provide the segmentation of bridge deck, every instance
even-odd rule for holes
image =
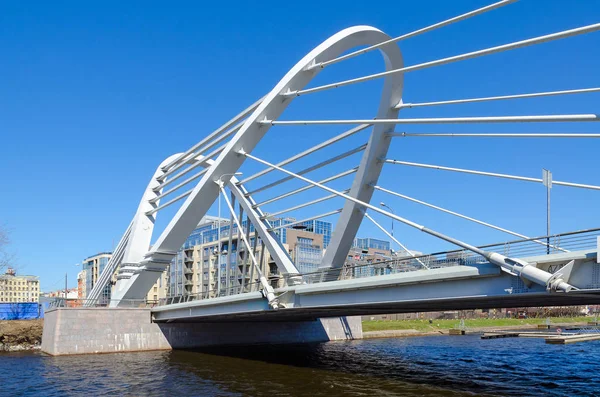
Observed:
[[[536,285],[522,286],[518,279],[500,271],[498,267],[487,263],[468,266],[459,266],[361,278],[299,285],[275,290],[284,308],[272,310],[261,293],[255,292],[162,306],[153,309],[154,320],[158,322],[279,321],[302,320],[345,315],[362,315],[411,312],[534,306],[547,306],[600,304],[600,286],[593,285],[588,289],[562,293],[549,293],[543,287]],[[571,277],[584,277],[589,267],[596,266],[596,250],[580,251],[525,258],[528,262],[546,266],[571,260],[576,260],[578,271]]]

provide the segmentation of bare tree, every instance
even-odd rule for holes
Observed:
[[[8,267],[12,264],[14,259],[14,255],[8,252],[7,248],[10,242],[8,229],[2,225],[0,225],[0,275],[4,270],[4,269]]]
[[[13,302],[14,303],[10,303],[8,317],[9,320],[15,320],[24,319],[25,317],[25,306],[23,303]]]

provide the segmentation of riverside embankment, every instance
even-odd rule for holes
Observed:
[[[380,321],[362,321],[364,339],[379,338],[388,338],[435,335],[448,335],[450,329],[459,328],[459,320],[432,320],[431,324],[429,320],[384,320]],[[0,351],[17,351],[36,350],[40,348],[43,329],[43,320],[16,320],[0,321]],[[482,332],[494,330],[535,329],[540,324],[545,324],[547,320],[543,318],[535,319],[479,319],[465,320],[464,324],[467,332]],[[589,317],[576,317],[572,318],[550,318],[551,326],[560,328],[583,326],[594,319]]]
[[[40,320],[6,320],[0,321],[0,351],[16,351],[35,350],[40,348],[43,329],[43,320],[39,319]]]
[[[450,320],[400,320],[391,320],[363,321],[363,336],[365,339],[376,338],[386,338],[420,336],[437,335],[448,335],[450,329],[455,329],[460,327],[460,320]],[[547,318],[532,318],[530,319],[468,319],[464,320],[464,329],[468,332],[482,332],[494,330],[537,329],[539,325],[547,324]],[[563,328],[570,327],[585,326],[594,319],[590,317],[579,317],[565,318],[562,317],[558,318],[550,318],[550,323],[553,328],[557,327]]]

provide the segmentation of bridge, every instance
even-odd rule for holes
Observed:
[[[360,332],[359,325],[348,323],[343,317],[382,313],[532,306],[600,304],[599,228],[551,235],[549,213],[547,235],[533,237],[403,193],[405,169],[469,175],[478,178],[514,181],[517,195],[525,184],[544,185],[549,206],[551,187],[598,191],[600,186],[578,181],[558,181],[546,170],[541,178],[445,165],[406,162],[394,142],[416,139],[510,140],[537,139],[559,142],[576,139],[584,146],[600,134],[568,132],[576,125],[600,120],[594,113],[543,114],[443,117],[399,117],[418,108],[458,107],[462,104],[487,103],[579,95],[595,95],[600,86],[514,94],[411,103],[404,100],[404,81],[412,72],[570,38],[600,30],[599,23],[406,66],[399,45],[412,38],[511,4],[514,0],[504,0],[396,37],[369,26],[355,26],[337,33],[308,53],[264,96],[185,151],[169,156],[158,165],[123,236],[85,303],[86,308],[54,308],[44,332],[54,342],[43,349],[53,354],[99,351],[117,351],[194,345],[197,341],[228,332],[229,338],[210,343],[305,341],[301,334],[326,334],[306,330],[317,323],[330,334],[337,321],[317,320],[341,318],[341,338]],[[175,295],[137,316],[134,311],[164,271],[173,263],[193,230],[217,206],[220,232],[215,245],[217,284]],[[98,320],[104,324],[131,320],[147,322],[148,332],[163,333],[167,340],[154,345],[102,342],[89,349],[61,350],[65,330],[82,317],[93,323],[93,316],[109,316],[112,320]],[[375,204],[384,197],[408,201],[511,236],[519,240],[479,247],[433,227],[422,225],[408,213],[400,216],[387,206]],[[317,269],[302,271],[280,240],[286,228],[324,218],[335,220],[335,228]],[[390,238],[399,248],[396,256],[376,265],[353,265],[347,256],[363,222],[367,222]],[[401,224],[403,236],[413,230],[454,245],[460,249],[425,255],[409,250],[398,235],[382,226],[382,218]],[[469,128],[483,124],[537,126],[549,124],[565,132],[412,132],[414,127],[440,124]],[[325,101],[343,101],[360,119],[321,118],[328,111],[310,104],[310,98],[325,94]],[[344,90],[359,84],[370,84],[375,112],[353,107]],[[287,337],[236,340],[230,322],[240,322],[262,334],[287,333]],[[378,72],[344,80],[334,77],[338,67],[343,75],[365,69]],[[102,292],[117,274],[110,302],[102,302]],[[115,338],[144,338],[114,328]],[[159,212],[165,216],[165,227],[155,231]],[[273,220],[282,215],[295,220],[276,225]],[[228,231],[221,236],[221,219]],[[393,176],[383,179],[384,170]],[[189,280],[192,286],[201,280]]]

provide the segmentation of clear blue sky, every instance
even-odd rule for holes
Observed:
[[[40,275],[44,290],[60,288],[66,271],[73,286],[82,258],[112,248],[129,222],[149,177],[162,159],[191,145],[269,90],[306,53],[338,30],[358,24],[371,25],[396,36],[491,3],[487,0],[416,1],[256,2],[81,2],[4,2],[0,7],[0,137],[0,156],[5,173],[0,196],[0,222],[12,229],[12,249],[17,253],[19,272]],[[411,102],[600,86],[600,32],[405,75],[404,99]],[[555,179],[600,185],[597,160],[599,141],[480,140],[414,138],[394,141],[389,158],[540,177],[542,166],[553,170]],[[545,195],[543,186],[389,166],[382,178],[381,185],[533,236],[545,233]],[[600,1],[521,1],[482,16],[400,43],[407,65],[580,26],[600,22]],[[600,94],[402,111],[401,117],[581,113],[600,113]],[[301,101],[281,118],[372,118],[378,101],[378,81]],[[553,194],[553,232],[599,226],[598,192],[555,187]],[[406,202],[376,194],[374,201],[385,200],[398,214],[476,244],[512,238]],[[314,128],[309,135],[295,135],[295,127],[280,127],[257,151],[272,161],[281,160],[322,134],[332,136],[345,128]],[[406,131],[600,132],[596,123],[561,126],[546,124],[522,126],[501,125],[405,127]],[[381,70],[376,53],[319,76],[314,85]],[[396,224],[397,234],[407,246],[424,251],[450,247],[424,235]],[[385,237],[366,223],[360,234]],[[365,141],[358,140],[339,146],[337,153]],[[281,145],[293,138],[302,144]]]

